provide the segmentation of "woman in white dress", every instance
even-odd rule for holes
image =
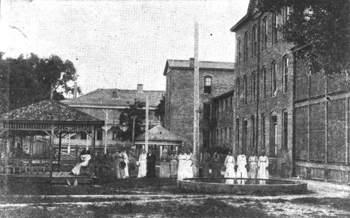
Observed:
[[[182,149],[181,152],[178,156],[179,161],[178,170],[178,175],[177,180],[183,180],[185,178],[186,174],[186,167],[187,157],[187,153],[186,155]]]
[[[241,150],[241,154],[237,156],[237,165],[238,165],[236,177],[237,179],[237,184],[245,184],[246,180],[244,180],[248,177],[247,174],[247,168],[246,170],[247,161],[246,157]]]
[[[185,178],[193,178],[193,166],[192,168],[193,164],[193,156],[192,149],[189,149],[187,154],[186,165],[186,171]]]
[[[255,152],[253,151],[251,156],[249,157],[248,162],[249,166],[249,170],[248,175],[251,180],[252,183],[256,183],[257,174],[258,168],[258,158],[259,157],[255,156]]]
[[[267,168],[269,165],[269,161],[267,156],[265,156],[265,152],[263,150],[262,154],[263,155],[259,157],[258,164],[259,169],[258,172],[258,176],[257,174],[258,179],[269,179],[269,173],[267,169]],[[266,181],[264,180],[259,180],[259,184],[264,185],[266,184]]]
[[[139,156],[138,165],[139,163],[139,167],[138,176],[136,177],[140,178],[145,177],[147,172],[147,159],[146,150],[143,149],[141,154]]]
[[[90,151],[91,150],[85,151],[87,150],[83,150],[81,153],[80,160],[81,158],[81,162],[77,163],[73,169],[71,170],[71,174],[76,175],[80,175],[80,171],[83,166],[85,167],[89,165],[89,162],[91,158]]]
[[[235,172],[234,165],[235,167],[235,160],[233,156],[231,151],[229,151],[227,156],[226,157],[224,164],[226,168],[225,175],[224,177],[227,178],[234,178],[232,179],[226,179],[226,184],[234,184]]]
[[[129,176],[129,168],[128,170],[129,161],[128,156],[125,149],[124,149],[122,153],[124,162],[125,162],[125,165],[123,178],[128,178]]]

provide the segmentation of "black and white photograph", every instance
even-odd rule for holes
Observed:
[[[293,217],[350,217],[350,0],[0,0],[0,218],[62,218],[177,217],[181,218],[204,217],[254,218]]]

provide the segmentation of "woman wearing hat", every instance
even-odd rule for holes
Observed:
[[[147,158],[146,151],[147,150],[143,149],[141,154],[139,155],[139,159],[137,165],[138,163],[139,167],[138,176],[136,177],[140,178],[145,177],[147,172]]]
[[[170,176],[170,169],[169,156],[167,150],[168,149],[164,149],[162,155],[160,159],[161,163],[160,161],[160,168],[159,177],[162,178],[169,178]]]

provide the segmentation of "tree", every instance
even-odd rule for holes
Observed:
[[[269,12],[282,13],[284,8],[289,7],[290,9],[289,19],[279,28],[283,31],[284,37],[287,42],[295,43],[297,45],[310,45],[304,51],[299,54],[301,59],[310,65],[311,71],[315,73],[322,72],[327,75],[338,74],[349,74],[350,64],[350,0],[339,0],[335,1],[325,0],[260,0],[258,4],[259,11],[264,12]]]
[[[132,141],[133,126],[133,122],[135,118],[135,129],[134,136],[136,137],[144,132],[142,128],[142,126],[145,120],[145,110],[141,108],[145,107],[145,102],[141,102],[135,99],[134,103],[133,104],[129,104],[129,108],[128,108],[121,112],[119,119],[119,121],[120,125],[127,126],[126,131],[121,133],[121,137],[123,141],[127,140]]]
[[[53,95],[53,99],[60,100],[64,99],[64,94],[74,93],[73,82],[77,73],[73,63],[67,59],[64,63],[61,58],[55,55],[53,55],[48,58],[39,58],[36,54],[31,54],[27,59],[22,55],[16,58],[9,58],[3,59],[3,53],[0,53],[0,79],[1,99],[7,99],[7,106],[1,105],[0,112],[2,112],[27,105],[41,100],[48,99]],[[77,92],[81,92],[79,87]]]
[[[161,119],[162,120],[163,120],[165,113],[165,97],[164,95],[162,99],[161,99],[159,104],[158,104],[156,109],[155,110],[155,115],[156,117],[160,117]]]

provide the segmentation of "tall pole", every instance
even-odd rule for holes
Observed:
[[[146,96],[146,123],[145,138],[145,149],[147,153],[148,151],[148,147],[149,131],[149,99],[147,94]]]
[[[198,50],[199,44],[198,46],[199,36],[199,29],[198,24],[199,23],[195,22],[194,46],[194,108],[193,133],[193,155],[195,159],[198,163],[199,159],[199,65],[198,54]],[[197,177],[199,173],[198,164],[196,164],[194,164],[194,176]]]

